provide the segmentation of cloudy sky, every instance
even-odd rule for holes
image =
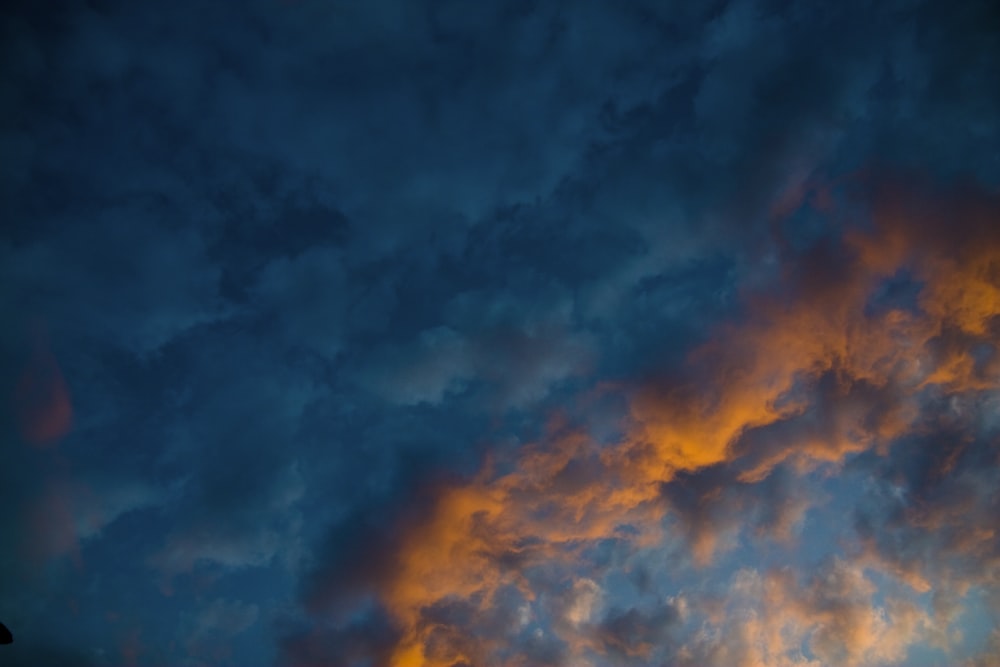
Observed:
[[[986,667],[1000,658],[1000,11],[992,0],[938,1],[287,0],[23,2],[5,4],[0,24],[0,501],[0,616],[16,640],[0,649],[3,664],[43,666],[182,665],[385,667],[799,667],[885,665]]]

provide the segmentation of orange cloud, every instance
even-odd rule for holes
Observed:
[[[902,198],[898,185],[881,189],[876,200],[872,232],[853,228],[844,238],[821,242],[811,251],[786,259],[781,280],[769,293],[748,295],[749,321],[723,327],[712,340],[691,356],[691,373],[699,387],[663,392],[641,388],[633,405],[633,415],[642,427],[626,448],[641,448],[650,454],[635,472],[638,480],[669,480],[673,471],[694,469],[734,458],[733,448],[747,432],[776,422],[795,419],[811,405],[802,389],[830,372],[843,384],[863,382],[877,388],[890,387],[897,397],[892,414],[883,414],[879,424],[866,424],[863,406],[842,406],[831,423],[764,460],[745,477],[757,480],[779,462],[791,457],[837,462],[846,454],[889,441],[906,431],[919,411],[913,400],[920,390],[934,385],[947,394],[997,388],[998,355],[982,365],[973,356],[977,345],[996,351],[1000,322],[1000,202],[981,195],[974,199],[968,194],[947,210]],[[881,285],[901,271],[910,271],[922,283],[916,310],[889,304],[872,312],[871,302]]]
[[[910,602],[891,599],[881,606],[874,604],[875,585],[860,568],[840,560],[833,560],[807,582],[801,582],[787,569],[760,572],[750,569],[742,570],[733,577],[728,608],[712,614],[706,628],[687,642],[680,650],[683,665],[748,665],[756,667],[818,667],[822,665],[844,665],[897,664],[906,657],[909,646],[919,641],[931,624],[927,614]],[[805,645],[814,658],[802,653]]]
[[[395,667],[446,667],[457,663],[480,664],[496,658],[509,643],[509,628],[469,634],[430,610],[462,600],[469,615],[486,614],[506,591],[515,591],[529,608],[539,600],[531,570],[549,571],[557,581],[578,570],[583,551],[598,540],[617,537],[641,548],[660,542],[667,509],[661,490],[680,474],[721,464],[740,465],[744,484],[760,483],[782,462],[792,462],[800,471],[843,460],[846,455],[887,444],[914,428],[923,391],[950,395],[998,388],[996,355],[1000,317],[1000,226],[998,201],[979,194],[942,208],[897,185],[876,190],[871,224],[850,223],[844,236],[817,242],[810,251],[784,256],[777,282],[764,294],[746,294],[747,318],[723,327],[691,356],[678,378],[633,390],[628,436],[615,445],[600,447],[583,434],[556,428],[546,441],[522,449],[512,461],[491,463],[469,482],[441,487],[429,517],[403,531],[391,573],[378,585],[380,598],[402,633],[389,663]],[[899,659],[927,618],[901,601],[882,611],[854,600],[871,596],[870,584],[858,570],[840,563],[830,575],[852,590],[850,602],[834,600],[832,610],[821,608],[827,592],[820,581],[797,598],[784,574],[774,574],[762,583],[769,611],[746,622],[740,631],[757,647],[732,664],[808,664],[794,658],[790,639],[810,633],[813,650],[823,663],[851,664]],[[582,622],[554,623],[553,629],[577,663],[584,664],[585,653],[599,650]],[[710,527],[695,534],[691,545],[696,561],[708,563],[723,537]],[[915,304],[897,303],[881,294],[887,282],[902,275],[918,287]],[[977,349],[992,350],[991,362],[977,359]],[[910,577],[919,590],[927,582]]]
[[[469,640],[450,636],[446,628],[427,620],[425,610],[433,604],[457,599],[471,600],[478,611],[488,610],[505,587],[514,589],[527,604],[537,599],[526,571],[534,567],[574,563],[583,547],[597,539],[624,534],[639,542],[655,543],[663,508],[655,502],[655,489],[642,492],[624,483],[597,449],[582,433],[561,431],[552,434],[543,446],[529,446],[520,454],[514,472],[498,475],[490,465],[468,485],[449,486],[441,490],[429,519],[407,530],[392,573],[382,585],[382,597],[387,608],[404,629],[403,637],[389,664],[397,666],[450,666],[458,662],[481,664],[491,643],[486,637],[473,649],[465,646]]]

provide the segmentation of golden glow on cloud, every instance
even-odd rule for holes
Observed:
[[[623,525],[636,526],[647,533],[635,534],[634,539],[652,544],[658,539],[662,509],[648,504],[656,497],[653,488],[641,493],[636,487],[623,485],[600,460],[599,453],[580,433],[555,433],[545,447],[528,447],[521,456],[516,471],[495,477],[488,468],[469,485],[442,488],[431,516],[423,523],[410,527],[383,591],[385,605],[404,629],[403,639],[393,654],[393,665],[449,666],[464,660],[470,664],[480,664],[488,642],[478,642],[476,654],[461,645],[467,640],[443,641],[442,627],[424,621],[422,611],[429,605],[454,599],[473,600],[478,610],[488,609],[501,588],[513,586],[528,603],[536,597],[522,569],[537,563],[573,564],[581,547],[600,538],[621,534]],[[577,599],[568,617],[573,628],[581,625],[587,616],[582,599]],[[590,456],[594,472],[571,472],[571,462]]]
[[[875,203],[873,229],[853,232],[813,254],[786,257],[780,281],[764,294],[746,294],[750,317],[719,329],[713,338],[690,356],[681,378],[632,391],[629,435],[616,445],[599,447],[582,434],[554,428],[549,439],[520,451],[508,473],[490,464],[471,482],[440,487],[430,516],[404,533],[392,573],[382,583],[380,597],[403,633],[390,662],[395,667],[447,667],[457,663],[485,664],[504,644],[494,637],[474,637],[426,614],[434,606],[460,600],[485,613],[504,589],[513,588],[530,604],[538,597],[525,573],[532,566],[570,574],[578,568],[581,550],[602,538],[619,537],[647,547],[666,539],[662,527],[669,510],[660,493],[679,473],[743,460],[742,482],[752,484],[767,478],[778,464],[788,461],[801,471],[840,461],[848,454],[886,445],[914,427],[923,390],[951,394],[1000,388],[997,354],[987,368],[975,358],[976,345],[996,350],[1000,303],[1000,221],[995,204],[956,206],[948,220],[894,192],[883,192]],[[929,623],[926,614],[906,601],[890,601],[884,609],[872,606],[873,585],[855,564],[838,562],[829,579],[797,593],[788,573],[753,575],[740,583],[764,604],[733,629],[746,643],[740,656],[719,647],[710,664],[798,665],[879,663],[902,660],[908,646]],[[564,622],[551,627],[582,665],[585,651],[601,650],[587,636],[597,592],[575,601]],[[921,285],[915,308],[874,302],[883,284],[903,270]],[[689,546],[694,561],[707,565],[719,547],[721,536],[708,527]],[[921,592],[930,586],[920,573],[882,568]],[[968,550],[996,537],[987,529],[968,535]],[[758,443],[751,436],[762,428],[780,425],[785,429]],[[795,657],[806,636],[818,663]],[[889,396],[882,404],[868,396]]]
[[[760,667],[817,667],[834,664],[845,665],[897,663],[906,656],[907,647],[919,638],[930,624],[927,614],[909,602],[890,599],[883,605],[872,604],[876,588],[859,567],[840,560],[834,562],[807,582],[798,582],[787,568],[763,573],[747,569],[735,574],[730,590],[732,609],[711,619],[705,633],[695,637],[684,647],[689,655],[706,656],[711,664],[736,664]],[[804,642],[817,659],[806,658],[801,651]]]

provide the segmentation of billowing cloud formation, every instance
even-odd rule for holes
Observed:
[[[0,533],[0,616],[19,637],[2,659],[17,664],[569,665],[838,664],[983,665],[997,663],[997,268],[997,3],[729,0],[714,2],[335,0],[134,3],[94,0],[84,3],[7,2],[0,23],[0,299],[0,486],[10,527]]]
[[[507,461],[494,461],[469,484],[446,484],[436,491],[429,516],[408,525],[373,583],[388,614],[402,630],[388,663],[395,665],[448,665],[537,659],[513,648],[528,631],[555,636],[561,661],[578,665],[589,660],[670,659],[699,664],[878,664],[899,661],[933,623],[929,612],[907,597],[873,607],[874,587],[859,566],[836,560],[810,584],[800,585],[788,571],[741,574],[733,585],[737,599],[764,604],[762,611],[723,608],[720,628],[692,644],[645,640],[637,608],[600,619],[602,604],[603,546],[623,559],[686,535],[694,563],[704,566],[747,531],[732,518],[756,520],[757,533],[788,541],[811,501],[800,491],[779,495],[789,479],[842,466],[847,456],[871,450],[891,469],[929,446],[927,429],[936,437],[948,434],[931,423],[940,406],[987,400],[999,392],[1000,279],[996,272],[1000,249],[1000,201],[973,191],[898,197],[900,183],[874,187],[870,220],[846,225],[844,235],[821,237],[808,249],[780,259],[765,289],[748,293],[746,321],[721,326],[713,338],[692,353],[683,373],[632,392],[632,414],[621,441],[601,446],[584,434],[557,428]],[[958,524],[965,538],[947,536],[947,504],[932,503],[930,513],[914,508],[906,524],[931,533],[932,560],[940,567],[952,550],[975,558],[949,575],[993,588],[994,529]],[[927,593],[928,582],[891,564],[862,529],[863,563]],[[981,430],[973,421],[969,437],[983,439],[996,461],[996,424]],[[955,471],[960,448],[931,473],[947,480]],[[966,507],[986,509],[993,501],[973,496]],[[802,639],[808,639],[809,658],[801,654]]]
[[[908,646],[921,638],[930,624],[926,612],[912,602],[890,599],[882,606],[872,600],[877,588],[859,568],[836,559],[825,565],[806,582],[800,582],[786,569],[763,573],[742,569],[733,578],[726,606],[722,612],[709,613],[706,625],[678,650],[678,665],[714,664],[734,664],[812,667],[830,664],[897,664],[906,658]]]

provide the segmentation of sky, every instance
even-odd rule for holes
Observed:
[[[654,0],[245,0],[5,2],[0,21],[0,619],[14,634],[0,662],[19,666],[646,667],[986,666],[1000,664],[1000,9],[991,0],[936,1]]]

